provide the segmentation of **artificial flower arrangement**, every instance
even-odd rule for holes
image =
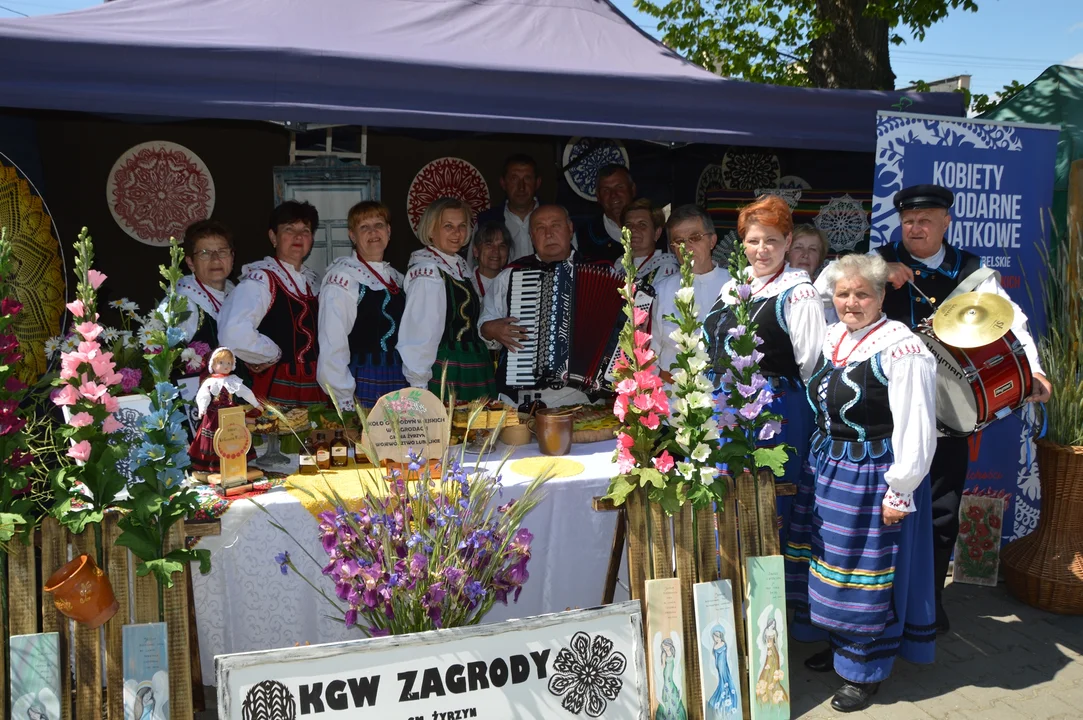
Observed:
[[[446,451],[437,466],[411,452],[405,469],[357,469],[360,498],[347,501],[327,482],[327,490],[309,491],[335,508],[319,515],[319,534],[328,562],[317,561],[285,528],[275,525],[295,542],[309,561],[334,583],[330,593],[312,582],[296,565],[288,550],[275,556],[283,574],[293,570],[334,608],[346,627],[355,627],[370,636],[394,635],[478,624],[496,602],[516,602],[527,579],[533,536],[522,521],[540,500],[545,474],[531,482],[519,499],[501,503],[502,488],[500,470],[493,473],[466,464],[461,449],[456,459]],[[365,453],[374,465],[378,465],[374,448],[365,447]],[[471,414],[475,419],[484,407],[476,403]],[[358,409],[363,428],[368,418]]]
[[[93,268],[93,240],[84,227],[75,246],[76,300],[66,306],[76,321],[73,332],[78,341],[74,349],[61,352],[60,372],[53,397],[54,404],[68,409],[67,423],[58,433],[70,446],[66,454],[79,464],[59,468],[52,474],[57,503],[53,513],[75,534],[91,525],[101,550],[100,525],[108,509],[124,510],[117,544],[128,547],[142,561],[136,569],[140,576],[150,573],[163,585],[171,586],[173,573],[183,570],[189,560],[199,560],[204,573],[210,568],[207,551],[176,550],[163,554],[163,541],[171,525],[198,509],[197,493],[183,486],[184,470],[189,462],[178,389],[169,381],[170,374],[182,351],[178,347],[184,336],[178,326],[186,312],[186,300],[175,291],[183,253],[175,241],[170,244],[171,266],[161,266],[167,301],[154,313],[161,327],[149,336],[158,351],[145,354],[152,390],[150,397],[153,410],[142,418],[136,441],[126,441],[116,414],[120,407],[115,393],[123,383],[112,353],[104,349],[99,341],[103,331],[97,311],[97,292],[107,277]],[[120,470],[126,463],[134,477],[130,484]]]
[[[10,281],[13,269],[12,249],[5,230],[0,230],[0,544],[8,543],[16,534],[31,528],[34,503],[28,490],[29,483],[28,468],[35,456],[27,450],[26,426],[27,420],[21,407],[27,393],[27,386],[18,377],[16,367],[22,357],[13,324],[23,307],[14,296],[14,289]]]

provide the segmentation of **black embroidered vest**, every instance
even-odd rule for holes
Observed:
[[[890,439],[893,429],[893,419],[889,404],[887,380],[878,353],[863,361],[851,363],[843,367],[836,367],[829,358],[821,356],[819,363],[807,386],[808,399],[814,410],[817,429],[837,442],[868,442]]]
[[[933,306],[908,283],[897,290],[888,284],[882,309],[889,319],[901,322],[912,328],[933,314],[937,306],[967,277],[981,266],[981,258],[971,253],[958,249],[945,242],[945,257],[939,268],[932,269],[914,258],[907,252],[901,240],[876,249],[886,262],[899,262],[911,268],[915,275],[914,283],[921,292],[933,301]]]
[[[480,297],[470,281],[465,279],[461,280],[441,271],[446,293],[446,313],[443,333],[440,344],[449,347],[458,347],[476,345],[481,343],[477,330],[481,304]]]
[[[753,301],[750,314],[758,327],[757,334],[763,341],[759,348],[764,356],[760,362],[760,372],[766,377],[784,377],[800,382],[800,370],[794,357],[794,352],[784,314],[785,305],[792,291],[792,287],[775,296]],[[704,321],[704,330],[708,351],[716,378],[722,374],[722,360],[728,351],[728,331],[737,327],[737,322],[721,294]]]
[[[316,362],[318,353],[317,328],[318,300],[316,296],[296,297],[290,292],[288,286],[272,271],[263,271],[269,283],[272,300],[270,308],[258,326],[258,332],[268,337],[278,345],[282,354],[280,362],[292,365]]]
[[[375,290],[364,285],[359,285],[356,320],[349,334],[348,339],[352,362],[364,362],[368,356],[378,357],[383,353],[393,353],[397,345],[397,339],[405,306],[405,294],[401,291],[395,295],[385,289]]]
[[[209,314],[202,308],[189,300],[190,305],[194,306],[194,310],[197,316],[197,328],[189,343],[202,342],[206,344],[210,347],[212,352],[219,346],[218,337],[218,328],[216,319]]]

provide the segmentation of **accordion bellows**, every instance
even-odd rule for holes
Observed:
[[[621,331],[627,319],[624,313],[624,301],[620,294],[624,279],[605,266],[577,265],[560,263],[549,269],[526,269],[514,271],[511,276],[509,314],[527,329],[528,339],[521,351],[509,351],[506,382],[510,388],[549,387],[553,388],[576,387],[590,393],[610,388],[611,371]],[[641,292],[637,297],[637,306],[649,309],[652,296]]]

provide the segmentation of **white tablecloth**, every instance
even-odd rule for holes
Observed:
[[[203,538],[198,547],[211,550],[212,568],[207,576],[193,575],[194,595],[204,684],[214,684],[214,659],[216,655],[362,638],[363,634],[327,616],[333,609],[296,574],[282,575],[274,555],[288,549],[294,563],[319,587],[332,596],[333,585],[286,535],[271,525],[273,521],[287,528],[321,565],[327,558],[317,536],[317,521],[300,502],[280,487],[254,499],[235,501],[221,519],[222,535]],[[504,606],[498,603],[484,620],[492,622],[600,604],[616,519],[615,513],[595,513],[591,508],[591,498],[604,494],[615,467],[611,462],[613,441],[576,446],[569,457],[585,465],[579,476],[549,480],[545,487],[545,497],[523,523],[534,535],[528,580],[517,603]],[[503,470],[504,500],[519,497],[532,478],[513,473],[506,464]],[[510,460],[539,455],[534,443],[518,448]],[[495,469],[504,446],[482,465]],[[627,599],[627,593],[618,585],[616,601]],[[254,501],[270,511],[270,516],[254,505]]]

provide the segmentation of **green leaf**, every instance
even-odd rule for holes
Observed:
[[[614,505],[621,506],[637,485],[630,483],[626,475],[619,475],[611,479],[606,498],[612,500]]]
[[[127,521],[131,518],[126,518],[120,521],[122,532],[116,540],[117,545],[127,547],[139,558],[145,562],[160,558],[161,550],[157,535],[149,528],[142,526],[137,526]]]
[[[0,513],[0,543],[7,543],[19,530],[19,526],[26,525],[26,519],[20,515],[6,512]]]
[[[645,487],[649,485],[659,488],[664,488],[666,485],[666,476],[656,469],[652,468],[639,468],[638,471],[641,486]]]
[[[183,571],[185,563],[172,559],[164,558],[160,558],[143,562],[137,566],[136,573],[141,577],[152,574],[161,586],[168,588],[172,588],[174,584],[172,577],[175,574]]]
[[[764,468],[768,469],[777,477],[782,477],[784,474],[784,467],[789,455],[787,446],[781,445],[776,447],[766,448],[758,448],[754,451],[753,456],[757,468]]]

